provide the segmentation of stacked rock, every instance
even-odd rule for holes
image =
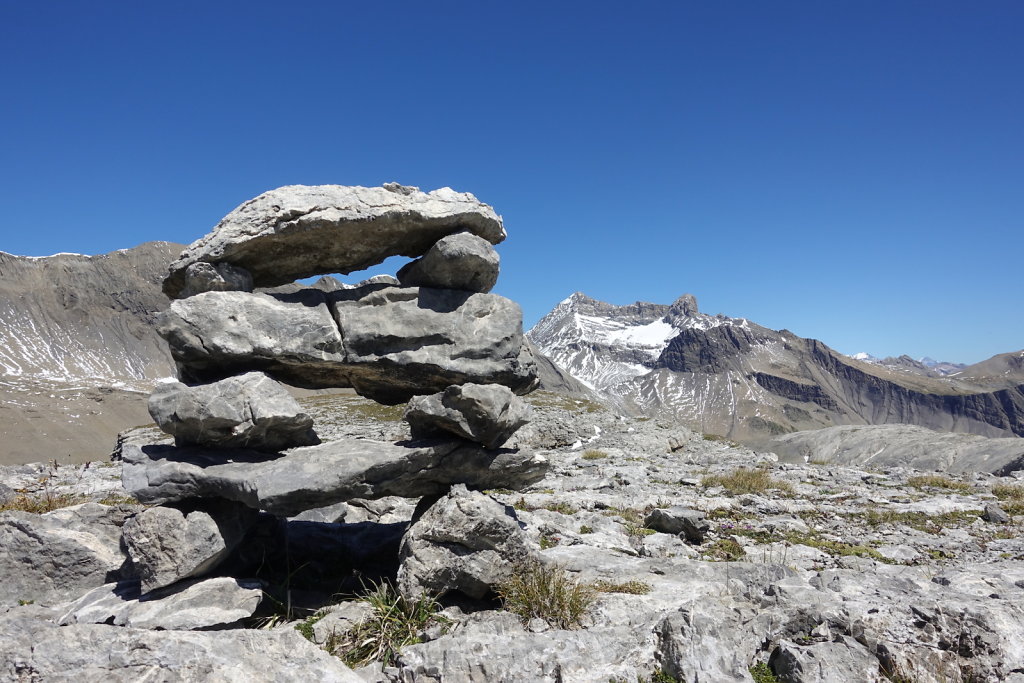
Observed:
[[[401,495],[448,508],[486,488],[520,489],[542,479],[548,463],[532,452],[500,448],[530,417],[529,406],[518,396],[537,386],[537,367],[522,334],[522,312],[514,302],[489,292],[497,280],[499,261],[493,246],[505,238],[501,218],[473,196],[446,188],[428,193],[392,183],[379,188],[331,186],[288,186],[262,194],[232,211],[206,236],[189,246],[171,266],[163,290],[175,300],[157,323],[176,363],[180,381],[160,384],[149,400],[150,413],[160,428],[175,437],[174,446],[125,442],[121,450],[124,487],[143,503],[156,504],[124,526],[125,543],[146,593],[210,572],[239,542],[258,510],[283,518],[349,500]],[[355,438],[320,443],[311,420],[280,382],[307,388],[352,388],[360,395],[385,404],[406,403],[413,440],[395,443]],[[416,258],[391,278],[376,278],[354,288],[278,287],[309,276],[358,271],[397,255]],[[505,537],[519,526],[506,519],[497,527]],[[410,533],[409,547],[423,548],[422,535]],[[493,511],[494,507],[476,500],[470,508]],[[407,576],[406,586],[434,584]],[[431,525],[445,512],[425,516]],[[503,541],[519,549],[523,544],[507,537]]]

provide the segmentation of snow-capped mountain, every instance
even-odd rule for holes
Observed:
[[[848,357],[855,360],[885,367],[891,370],[914,373],[931,377],[942,377],[954,374],[961,371],[967,366],[963,364],[940,361],[936,361],[928,357],[921,358],[916,360],[906,354],[896,357],[879,358],[865,352],[859,352]]]
[[[756,442],[789,431],[843,424],[875,424],[897,422],[996,436],[1024,435],[1024,382],[981,385],[944,377],[907,357],[917,372],[896,358],[892,364],[865,355],[861,359],[844,356],[820,342],[765,328],[746,319],[700,313],[693,295],[685,295],[670,306],[639,302],[625,306],[614,306],[577,293],[561,302],[528,332],[528,339],[557,365],[623,409],[635,413],[672,416],[703,431]]]

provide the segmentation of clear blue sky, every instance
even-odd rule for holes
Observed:
[[[430,189],[445,185],[474,193],[503,214],[508,232],[498,291],[522,303],[528,327],[560,300],[577,290],[616,304],[645,300],[669,303],[685,291],[696,294],[705,313],[721,312],[820,339],[846,353],[907,354],[970,362],[1024,347],[1021,269],[1024,241],[1024,3],[1015,1],[702,2],[235,2],[0,2],[0,205],[0,250],[37,256],[60,251],[98,253],[157,239],[191,243],[242,201],[281,184],[376,184],[393,180]]]

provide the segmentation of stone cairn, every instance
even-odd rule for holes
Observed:
[[[500,448],[530,417],[530,408],[518,395],[536,388],[538,371],[522,334],[522,312],[516,303],[489,292],[498,277],[499,260],[493,246],[506,238],[500,216],[473,196],[445,188],[428,193],[390,183],[382,187],[290,186],[270,191],[239,206],[172,263],[163,290],[174,300],[157,325],[176,363],[180,381],[160,384],[149,399],[150,413],[161,430],[174,436],[174,446],[128,439],[120,445],[124,487],[141,502],[154,505],[126,520],[121,538],[140,583],[132,597],[158,598],[168,591],[191,590],[198,576],[230,573],[225,561],[252,537],[257,516],[282,522],[312,509],[391,496],[419,499],[412,525],[402,524],[400,545],[392,549],[403,594],[460,592],[482,598],[529,551],[513,511],[477,491],[490,488],[521,489],[542,479],[548,467],[543,457],[528,451]],[[280,382],[308,389],[347,388],[382,404],[409,403],[405,414],[413,439],[396,443],[353,438],[319,442],[313,422]],[[279,287],[310,276],[362,270],[397,255],[415,258],[393,277],[377,277],[354,287]],[[260,585],[229,576],[229,587],[249,610]],[[348,541],[349,555],[364,556],[367,548]]]

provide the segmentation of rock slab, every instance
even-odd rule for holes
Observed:
[[[234,501],[286,518],[308,510],[358,498],[371,499],[387,496],[417,497],[446,494],[451,485],[461,483],[475,489],[505,488],[519,489],[541,480],[548,470],[548,460],[530,451],[487,450],[463,441],[441,440],[393,443],[359,439],[343,439],[309,447],[294,449],[281,456],[269,459],[266,453],[242,450],[230,452],[205,449],[126,443],[122,450],[124,487],[140,501],[149,504],[163,504],[190,498],[216,497]]]
[[[255,287],[276,286],[314,275],[360,271],[397,255],[419,257],[445,235],[467,231],[497,245],[506,236],[500,219],[493,209],[470,194],[443,188],[425,193],[414,187],[389,184],[382,187],[312,186],[293,185],[274,189],[244,203],[223,218],[210,233],[190,245],[170,267],[163,291],[171,298],[180,297],[186,284],[186,270],[196,262],[225,263],[244,268],[251,273]]]

